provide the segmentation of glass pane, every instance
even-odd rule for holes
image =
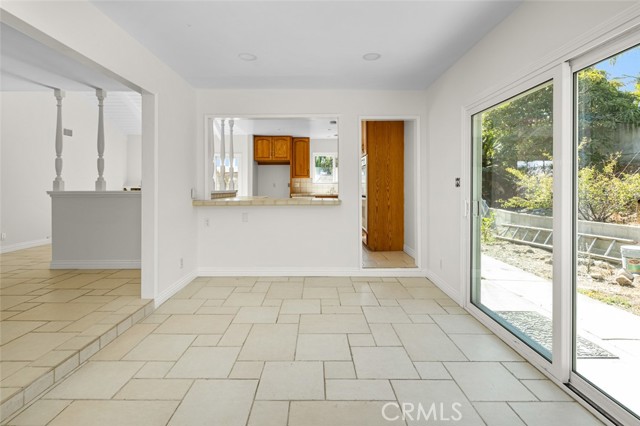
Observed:
[[[574,75],[576,91],[577,220],[575,282],[575,371],[633,412],[640,413],[640,399],[637,385],[640,380],[640,237],[640,112],[638,108],[640,101],[640,46],[581,70]]]
[[[502,325],[550,360],[552,348],[552,262],[553,240],[552,232],[553,134],[552,124],[553,86],[549,82],[475,115],[472,122],[473,146],[473,241],[472,302]]]

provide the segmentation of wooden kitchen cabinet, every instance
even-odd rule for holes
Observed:
[[[255,136],[254,139],[254,160],[258,162],[265,161],[270,161],[272,157],[271,153],[272,151],[272,142],[270,137],[263,137]]]
[[[294,137],[292,140],[292,151],[291,174],[291,178],[310,178],[310,142],[309,138],[303,137]]]
[[[404,121],[366,121],[366,139],[365,143],[367,156],[367,187],[366,198],[362,201],[367,203],[367,215],[366,233],[363,233],[363,241],[371,251],[402,251],[404,244]]]
[[[254,160],[259,163],[278,164],[289,164],[291,159],[291,142],[292,138],[289,136],[254,136]]]

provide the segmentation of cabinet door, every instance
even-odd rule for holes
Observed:
[[[310,178],[310,151],[309,138],[294,138],[292,142],[292,157],[293,155],[292,174],[293,178]]]
[[[280,162],[281,161],[290,161],[291,155],[290,156],[291,146],[291,136],[275,136],[271,138],[273,146],[272,155],[272,160]]]
[[[259,162],[260,161],[267,161],[271,160],[272,156],[272,142],[271,137],[254,136],[254,160]]]

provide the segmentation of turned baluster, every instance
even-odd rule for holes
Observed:
[[[55,88],[54,93],[57,103],[57,121],[56,125],[55,148],[56,153],[55,164],[56,177],[53,182],[53,191],[64,191],[64,182],[61,176],[63,164],[62,156],[63,144],[62,112],[62,100],[65,95],[64,91]]]
[[[225,121],[224,118],[221,122],[221,146],[220,153],[221,161],[220,182],[219,186],[222,191],[227,189],[225,177],[226,172],[225,161],[226,157],[225,148]]]
[[[229,190],[235,190],[234,177],[234,146],[233,139],[234,119],[229,120],[230,140],[230,173],[229,186]]]
[[[104,169],[104,157],[103,159],[105,145],[104,130],[103,102],[106,97],[106,92],[102,89],[96,89],[96,94],[98,101],[98,126],[97,145],[98,157],[97,161],[98,177],[95,183],[95,191],[106,191],[106,182],[103,177]]]
[[[208,140],[209,150],[208,154],[209,176],[210,191],[216,191],[216,177],[215,150],[214,127],[215,124],[213,118],[208,118],[208,127],[207,125],[208,133]]]

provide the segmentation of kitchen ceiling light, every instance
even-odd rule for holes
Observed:
[[[382,56],[378,53],[373,52],[363,55],[363,59],[369,61],[373,61],[377,60]]]
[[[257,60],[257,56],[253,54],[249,53],[241,53],[237,56],[241,59],[245,61],[253,61]]]

